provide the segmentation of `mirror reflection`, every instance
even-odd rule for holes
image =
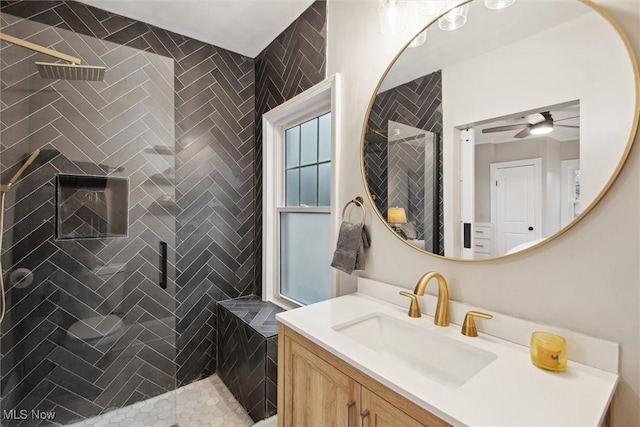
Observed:
[[[372,101],[363,142],[363,165],[371,200],[392,231],[418,249],[451,258],[479,259],[503,256],[534,246],[563,230],[596,203],[626,155],[636,123],[636,83],[632,58],[612,24],[590,7],[578,1],[546,2],[519,0],[502,10],[489,9],[482,0],[467,3],[465,22],[454,30],[435,24],[417,36],[390,67]]]
[[[388,121],[388,130],[378,129],[366,135],[365,157],[368,161],[367,175],[373,182],[377,176],[385,181],[381,186],[377,187],[376,202],[379,209],[386,214],[386,219],[394,231],[415,246],[433,253],[439,253],[442,242],[441,218],[439,214],[442,208],[440,201],[442,189],[437,161],[441,156],[439,134],[390,120]]]

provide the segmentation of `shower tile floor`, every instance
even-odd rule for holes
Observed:
[[[255,424],[216,374],[207,378],[180,388],[175,392],[166,393],[162,395],[71,425],[71,427],[166,427],[175,426],[177,421],[178,427],[247,427]],[[258,427],[276,427],[276,418],[272,417],[258,423]]]

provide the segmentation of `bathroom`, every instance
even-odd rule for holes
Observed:
[[[309,99],[336,97],[330,102],[337,143],[331,159],[335,181],[329,200],[332,231],[329,241],[334,246],[343,207],[356,196],[363,196],[371,245],[365,250],[366,268],[352,275],[328,269],[331,290],[313,300],[356,293],[359,276],[411,290],[423,273],[437,271],[447,278],[450,299],[489,311],[554,326],[620,345],[619,377],[610,417],[616,426],[640,425],[640,207],[637,185],[640,179],[638,147],[632,147],[615,181],[593,209],[565,233],[532,250],[502,258],[473,263],[431,256],[402,242],[383,221],[369,197],[360,168],[363,134],[374,92],[395,57],[435,17],[411,13],[402,32],[382,34],[377,1],[268,2],[268,17],[285,16],[259,40],[208,40],[206,19],[230,5],[220,2],[188,2],[176,9],[166,2],[2,1],[2,32],[82,59],[82,64],[107,67],[101,83],[42,79],[34,62],[59,62],[51,57],[2,41],[0,72],[2,184],[6,184],[35,149],[42,150],[6,195],[2,260],[7,312],[2,324],[1,356],[3,425],[40,425],[32,419],[17,420],[22,409],[56,412],[55,425],[80,422],[168,394],[172,397],[163,401],[166,424],[151,424],[148,418],[102,425],[228,425],[221,413],[190,417],[206,410],[190,405],[191,387],[209,380],[226,398],[209,396],[210,402],[225,400],[244,378],[222,381],[228,359],[249,360],[250,350],[232,339],[257,330],[220,328],[234,308],[217,303],[244,297],[252,301],[272,300],[273,290],[263,282],[273,262],[263,240],[272,238],[274,217],[264,205],[270,201],[269,156],[263,116],[277,121],[278,106],[320,84]],[[636,1],[597,2],[615,21],[637,57],[640,52],[640,12]],[[91,213],[92,227],[64,227],[64,214],[76,201],[64,197],[65,189],[81,188],[93,204],[107,203],[109,218]],[[241,416],[237,424],[248,425],[275,413],[275,402],[262,391],[259,417],[246,414],[255,406],[243,400],[226,409]],[[259,369],[271,371],[261,386],[274,396],[273,341],[276,331],[258,338],[263,354]],[[100,335],[84,336],[100,354],[73,338],[98,329]],[[329,264],[334,247],[329,252],[304,254]],[[238,21],[255,16],[244,7],[234,11]],[[186,20],[198,14],[206,17],[201,29]],[[149,7],[151,3],[164,6],[164,21]],[[353,203],[346,213],[356,222],[361,216]],[[187,10],[183,26],[172,27],[181,16],[180,8]],[[227,339],[230,332],[232,353],[218,344]],[[111,201],[126,199],[127,211]],[[477,321],[481,334],[491,322]],[[101,327],[83,328],[93,318]],[[320,232],[309,241],[324,241]],[[81,185],[79,175],[93,178]],[[102,358],[102,346],[113,349]]]

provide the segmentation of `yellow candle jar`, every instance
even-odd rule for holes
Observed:
[[[567,362],[566,351],[566,340],[562,337],[558,335],[546,332],[537,331],[532,333],[530,345],[530,351],[532,363],[536,366],[543,369],[559,372],[565,371]]]

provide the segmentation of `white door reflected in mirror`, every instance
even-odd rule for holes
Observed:
[[[491,255],[500,256],[515,247],[532,241],[540,237],[540,222],[542,198],[541,190],[542,186],[541,167],[540,158],[520,161],[497,163],[491,165],[492,186],[491,223],[495,225],[496,253]]]

